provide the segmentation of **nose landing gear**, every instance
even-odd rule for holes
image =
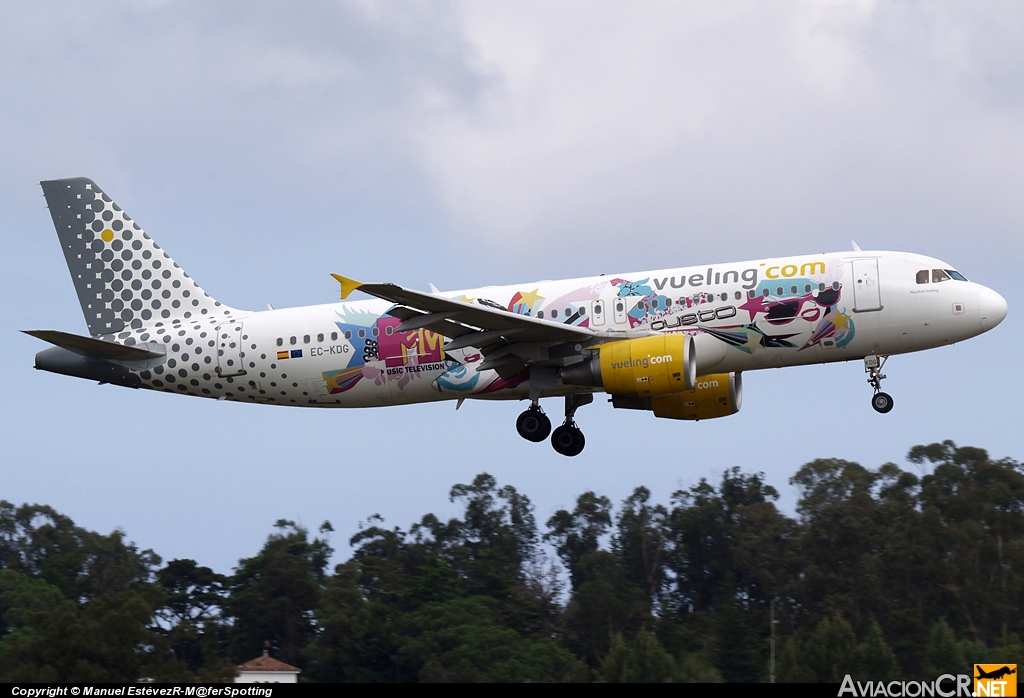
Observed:
[[[892,410],[894,402],[892,397],[888,394],[881,391],[881,381],[887,377],[881,373],[881,370],[887,360],[887,356],[868,355],[864,359],[865,371],[869,376],[867,380],[874,390],[874,394],[871,401],[872,407],[878,412],[884,414]]]

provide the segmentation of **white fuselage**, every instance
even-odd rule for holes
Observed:
[[[990,329],[1006,315],[1006,303],[995,291],[957,277],[954,267],[932,258],[907,253],[858,251],[671,269],[484,288],[440,294],[552,321],[586,326],[602,335],[627,337],[645,331],[694,334],[699,373],[719,373],[848,360],[918,351],[964,340]],[[484,357],[473,348],[443,352],[444,338],[424,329],[396,333],[400,321],[385,314],[394,304],[375,299],[257,312],[231,311],[227,317],[148,325],[122,332],[116,341],[124,343],[163,342],[169,359],[161,366],[137,371],[142,387],[212,398],[305,407],[366,407],[463,398],[522,399],[529,393],[524,382],[500,378],[493,370],[474,370]],[[593,391],[559,383],[543,395]],[[564,364],[582,360],[577,352],[568,351]]]

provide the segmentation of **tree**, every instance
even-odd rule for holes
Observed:
[[[933,465],[933,472],[923,477],[921,483],[921,506],[932,524],[935,541],[944,558],[942,585],[948,600],[942,609],[936,609],[935,617],[946,617],[945,608],[951,607],[956,610],[949,617],[962,634],[969,634],[974,641],[1009,643],[1011,635],[1024,633],[1024,621],[1019,609],[1024,596],[1024,547],[1012,543],[1024,538],[1024,465],[1008,459],[993,461],[983,449],[957,446],[952,440],[912,448],[907,458],[916,463]]]
[[[674,660],[650,632],[643,630],[635,635],[632,640],[627,642],[621,633],[615,635],[601,673],[602,678],[609,683],[667,683],[673,681],[675,670]]]
[[[235,665],[223,657],[227,639],[222,619],[222,611],[227,595],[227,578],[189,559],[177,559],[171,561],[156,573],[156,583],[165,595],[163,605],[156,610],[156,628],[166,638],[169,652],[194,675],[204,680],[215,680],[234,675]]]
[[[749,683],[757,682],[765,671],[765,664],[758,647],[758,636],[751,623],[755,616],[742,604],[735,591],[735,582],[730,574],[723,580],[713,614],[713,624],[715,636],[715,649],[716,665],[725,682],[736,682]]]
[[[547,522],[548,533],[544,534],[544,540],[555,544],[557,553],[568,570],[574,587],[580,583],[580,565],[583,557],[598,550],[601,538],[607,533],[611,526],[611,503],[607,497],[595,495],[591,490],[579,496],[573,513],[562,510],[557,511]]]
[[[647,602],[648,614],[656,606],[666,583],[666,528],[667,510],[661,505],[649,506],[650,492],[646,487],[638,487],[623,503],[616,521],[616,530],[611,546],[619,559],[622,571],[627,581],[642,591]]]
[[[932,626],[925,655],[925,667],[924,672],[926,677],[937,677],[944,673],[957,673],[963,671],[966,666],[958,646],[954,632],[943,618]]]
[[[813,674],[817,682],[840,683],[847,673],[851,673],[854,667],[855,651],[855,636],[852,626],[840,615],[823,618],[804,645],[804,655],[806,659],[806,665]]]
[[[230,590],[226,605],[226,613],[232,620],[232,650],[235,660],[242,661],[259,655],[265,642],[269,642],[274,656],[283,661],[300,667],[304,666],[303,648],[315,637],[314,611],[318,606],[328,558],[333,551],[325,538],[310,538],[306,529],[286,520],[280,520],[274,525],[280,532],[271,534],[260,553],[254,557],[241,560],[230,582]]]
[[[308,661],[306,674],[311,680],[330,683],[387,681],[394,678],[391,657],[396,648],[387,640],[389,633],[379,617],[375,616],[359,585],[360,568],[355,559],[335,566],[335,573],[328,579],[315,613],[319,632],[304,652]]]
[[[859,681],[888,681],[898,678],[898,666],[896,657],[887,643],[876,620],[872,616],[862,640],[857,646],[854,657],[852,676]]]

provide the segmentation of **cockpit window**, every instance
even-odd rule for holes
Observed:
[[[930,273],[928,269],[917,271],[916,278],[916,284],[925,284],[929,283],[929,279]]]
[[[946,272],[952,279],[960,281],[969,281],[962,274],[954,270],[947,269]]]
[[[932,282],[937,283],[946,281],[951,279],[945,271],[941,269],[932,269]]]

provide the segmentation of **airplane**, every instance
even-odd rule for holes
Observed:
[[[1008,666],[1004,666],[998,669],[988,672],[981,669],[979,665],[975,665],[978,675],[974,678],[979,679],[992,679],[997,680],[1016,673],[1016,668],[1012,669]]]
[[[573,457],[584,450],[585,438],[575,419],[577,409],[605,392],[614,408],[647,411],[662,419],[695,420],[725,417],[740,411],[744,371],[862,359],[876,412],[889,413],[894,400],[881,389],[884,362],[890,356],[952,344],[991,330],[1005,318],[1008,304],[996,291],[969,280],[949,263],[918,254],[861,250],[854,242],[852,251],[664,269],[445,292],[412,290],[392,283],[365,283],[337,274],[342,302],[285,309],[238,310],[213,299],[89,178],[72,178],[40,182],[86,321],[89,337],[53,330],[24,331],[55,346],[36,354],[35,369],[117,385],[230,401],[317,408],[354,408],[456,400],[530,400],[516,421],[517,433],[532,443],[550,438],[556,452]],[[564,422],[553,430],[539,399],[564,397]],[[370,299],[350,300],[357,291]]]

